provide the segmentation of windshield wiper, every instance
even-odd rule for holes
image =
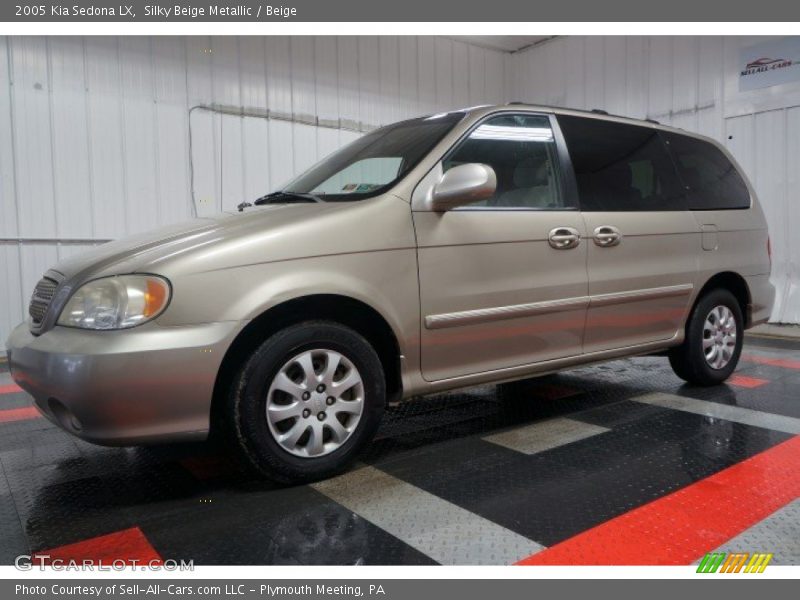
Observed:
[[[254,201],[253,205],[259,205],[289,202],[295,202],[299,201],[304,202],[323,202],[325,201],[313,194],[285,191],[277,191],[261,197]]]

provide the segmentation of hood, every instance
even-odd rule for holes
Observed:
[[[53,269],[68,278],[72,278],[88,268],[99,271],[106,267],[113,265],[122,259],[144,254],[156,249],[184,243],[189,239],[204,236],[219,228],[220,218],[203,218],[164,227],[145,233],[131,236],[103,244],[85,252],[81,252],[58,263]]]
[[[284,222],[289,215],[295,218],[308,215],[309,209],[323,206],[316,204],[286,204],[258,207],[242,212],[222,213],[210,217],[198,218],[109,242],[59,262],[54,269],[69,279],[90,270],[93,276],[134,272],[157,260],[174,253],[208,244],[216,240],[237,236],[247,229],[263,229],[275,214],[283,212],[289,214],[278,220]]]
[[[396,214],[403,207],[407,216],[410,205],[396,197],[360,201],[269,205],[247,209],[243,212],[223,213],[213,217],[196,219],[107,243],[61,262],[53,268],[69,279],[85,279],[125,273],[146,272],[168,275],[176,270],[183,272],[227,268],[255,262],[268,262],[321,254],[360,251],[399,244],[405,245],[409,242],[406,234],[400,239],[388,239],[378,231],[365,229],[366,222],[375,220],[386,214],[387,204],[395,209],[387,212]]]

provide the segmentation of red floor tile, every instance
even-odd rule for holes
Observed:
[[[606,522],[520,561],[524,565],[688,565],[800,496],[800,435],[713,475]]]
[[[39,418],[41,418],[41,415],[37,409],[32,406],[29,407],[1,410],[0,411],[0,423],[18,421]]]
[[[11,384],[7,385],[0,385],[0,394],[5,394],[18,393],[24,391],[20,387],[15,384]]]
[[[733,374],[726,382],[727,384],[746,388],[756,388],[769,383],[768,380],[752,377],[742,376],[744,375]]]
[[[793,369],[800,369],[800,360],[774,358],[762,356],[746,354],[742,354],[742,359],[754,363]]]
[[[96,565],[110,565],[116,561],[123,561],[127,564],[151,564],[155,561],[160,563],[161,557],[138,527],[124,530],[51,549],[39,551],[35,555],[37,561],[42,559],[49,564],[55,560],[80,562],[89,561]]]

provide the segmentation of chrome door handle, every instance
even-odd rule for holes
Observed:
[[[549,245],[555,249],[571,249],[578,246],[581,238],[578,230],[571,227],[558,227],[553,229],[549,232],[548,239]]]
[[[594,243],[598,246],[603,247],[610,247],[618,245],[621,241],[623,236],[618,228],[611,226],[600,226],[595,228],[593,234]]]

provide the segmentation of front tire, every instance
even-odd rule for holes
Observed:
[[[228,402],[228,414],[233,442],[249,465],[262,475],[282,483],[299,483],[328,477],[341,471],[350,463],[361,448],[372,439],[379,425],[385,405],[385,379],[380,359],[369,343],[353,329],[332,322],[310,321],[289,327],[273,335],[257,348],[234,379]]]
[[[723,289],[715,289],[705,294],[694,307],[686,327],[686,336],[683,344],[670,350],[669,355],[670,363],[676,375],[689,383],[702,386],[716,385],[726,380],[736,368],[742,349],[744,328],[742,310],[737,300],[730,291]]]

